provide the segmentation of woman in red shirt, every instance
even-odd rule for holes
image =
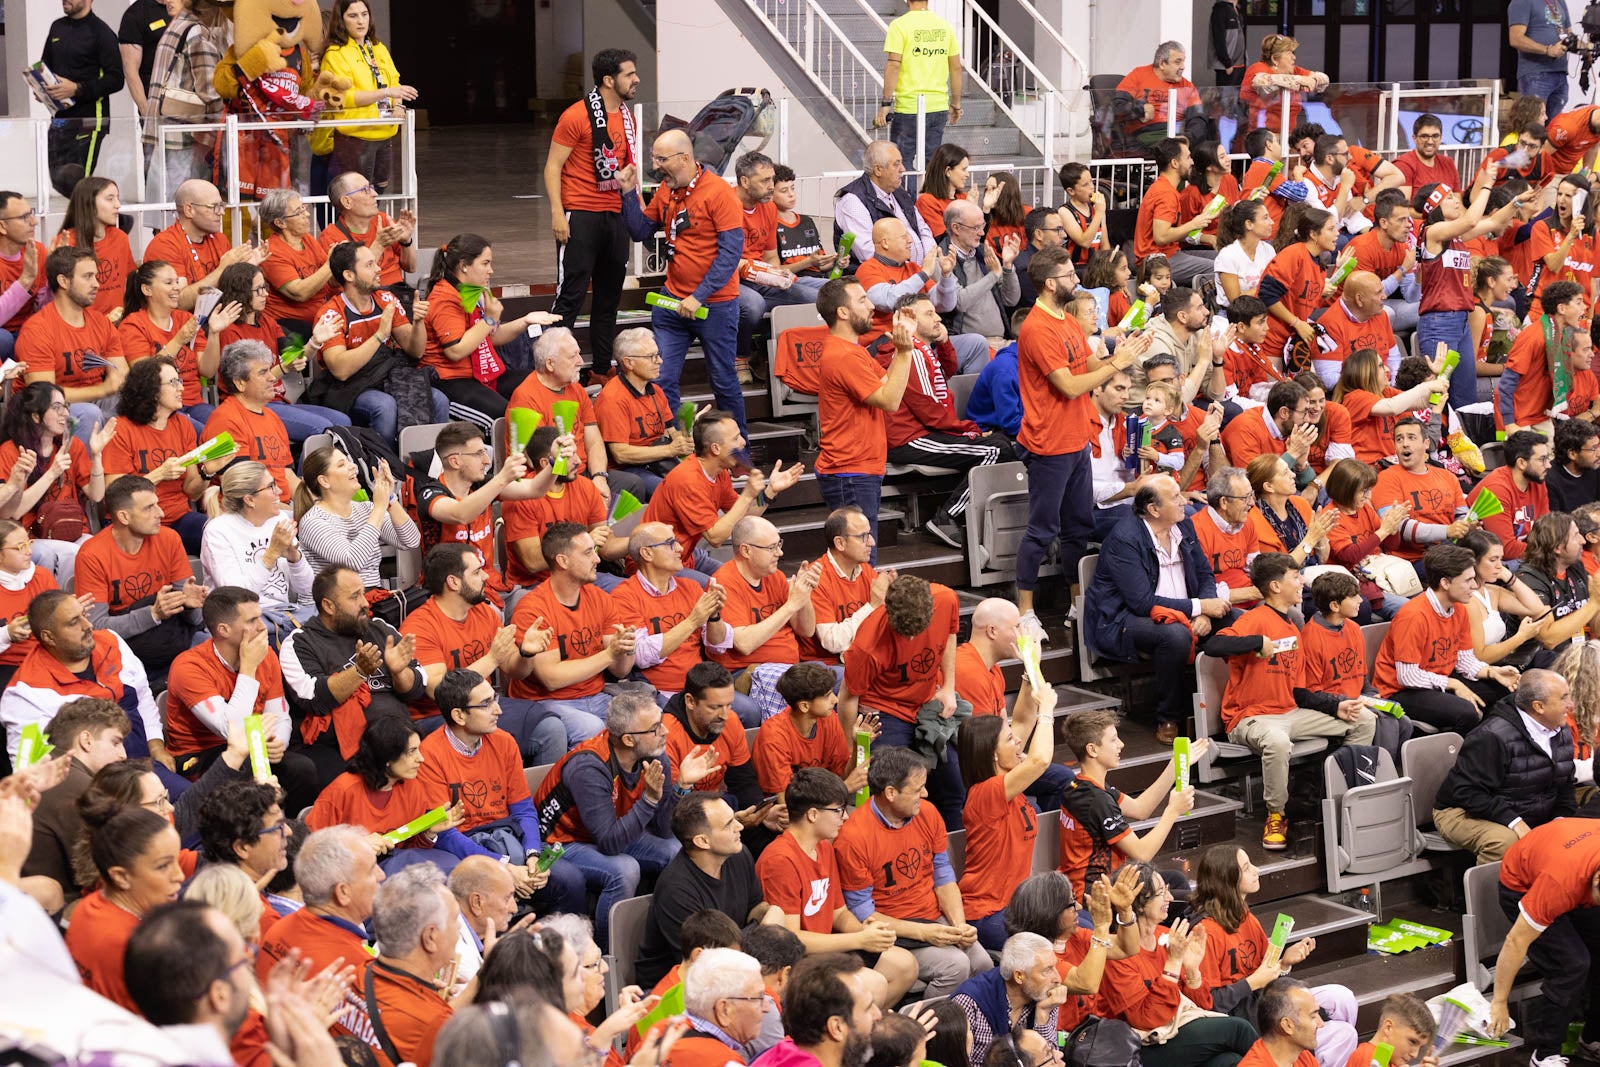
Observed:
[[[1297,213],[1290,207],[1279,227],[1280,250],[1273,258],[1263,274],[1258,294],[1269,312],[1269,328],[1264,344],[1268,354],[1275,357],[1284,355],[1288,345],[1297,338],[1315,346],[1316,332],[1310,321],[1313,313],[1330,302],[1336,290],[1319,258],[1335,251],[1338,235],[1338,221],[1332,213],[1318,208],[1306,208]],[[1281,244],[1287,232],[1292,232],[1293,243]]]
[[[1199,860],[1195,889],[1190,900],[1190,914],[1199,919],[1191,934],[1207,942],[1200,971],[1211,996],[1211,1009],[1251,1021],[1256,1017],[1257,993],[1281,974],[1282,969],[1303,962],[1315,948],[1315,939],[1306,937],[1283,949],[1280,961],[1266,962],[1268,939],[1259,920],[1250,912],[1247,896],[1260,890],[1260,873],[1245,851],[1230,843],[1210,847]],[[1355,1031],[1356,999],[1346,986],[1329,984],[1311,988],[1326,1021],[1317,1034],[1317,1053],[1332,1062],[1345,1061],[1360,1039]]]
[[[169,357],[141,360],[132,366],[119,398],[116,431],[103,456],[108,481],[130,474],[145,477],[154,483],[162,511],[162,523],[180,533],[188,554],[199,555],[206,518],[193,508],[206,488],[206,464],[198,463],[183,468],[178,461],[198,445],[198,434],[191,419],[180,413],[183,388],[181,373]],[[210,467],[219,469],[225,461],[215,461]]]
[[[1180,209],[1185,218],[1200,215],[1216,195],[1224,196],[1225,206],[1235,204],[1242,195],[1237,181],[1227,168],[1225,159],[1217,142],[1203,142],[1195,147],[1192,154],[1193,166],[1189,182],[1180,194]],[[1197,242],[1209,248],[1220,248],[1217,239],[1220,213],[1203,230]]]
[[[1078,926],[1079,907],[1070,878],[1059,870],[1033,874],[1016,886],[1004,914],[1007,935],[1028,931],[1051,941],[1057,958],[1057,972],[1073,995],[1058,1009],[1057,1030],[1068,1033],[1088,1015],[1103,1012],[1098,1000],[1107,958],[1115,945],[1118,953],[1124,956],[1137,948],[1130,908],[1138,890],[1137,865],[1126,865],[1119,871],[1115,885],[1104,877],[1084,895],[1084,905],[1091,918],[1091,928]],[[1114,940],[1111,933],[1113,916],[1122,924]]]
[[[115,431],[115,419],[103,420],[89,439],[90,447],[69,431],[69,409],[62,389],[50,382],[34,382],[10,399],[0,426],[0,474],[16,491],[2,507],[6,515],[16,519],[34,538],[33,559],[54,572],[59,582],[73,572],[78,546],[89,537],[84,502],[103,500],[106,481],[100,458]]]
[[[998,255],[1002,253],[1006,238],[1016,236],[1020,247],[1026,247],[1027,241],[1023,228],[1023,223],[1029,208],[1024,204],[1016,175],[1009,171],[998,171],[988,177],[985,183],[982,205],[987,221],[986,239]]]
[[[130,1010],[137,1012],[123,980],[123,956],[127,942],[140,918],[153,908],[176,899],[185,877],[179,861],[180,843],[177,831],[166,818],[142,807],[115,808],[104,821],[96,821],[97,811],[82,811],[88,831],[88,850],[101,886],[86,895],[78,905],[66,935],[66,944],[89,989]]]
[[[1052,765],[1054,753],[1053,713],[1056,693],[1048,688],[1038,693],[1038,716],[1027,751],[1022,753],[1007,716],[980,715],[961,724],[956,743],[962,777],[967,791],[962,822],[967,829],[965,871],[959,884],[967,920],[977,928],[980,942],[992,951],[999,951],[1007,937],[1005,910],[1012,890],[1031,873],[1038,814],[1024,792]]]
[[[965,199],[969,178],[969,157],[967,152],[958,146],[945,141],[932,153],[915,206],[919,214],[929,227],[932,236],[936,239],[944,235],[945,227],[943,216],[945,210],[954,200]]]
[[[182,378],[182,409],[202,426],[215,407],[204,402],[201,378],[216,378],[219,363],[222,333],[237,320],[244,308],[240,303],[219,303],[207,317],[208,336],[201,338],[198,352],[195,345],[200,326],[195,316],[176,307],[183,287],[175,268],[163,260],[150,260],[139,266],[129,277],[123,299],[124,314],[117,328],[130,369],[141,360],[158,356],[172,359]]]
[[[26,530],[14,520],[0,519],[0,619],[4,632],[4,647],[0,651],[0,688],[7,684],[22,660],[36,645],[27,623],[27,607],[39,593],[59,588],[50,570],[34,565],[30,555],[32,542]]]
[[[264,194],[257,208],[261,229],[270,235],[266,241],[267,256],[260,267],[272,289],[268,296],[267,311],[290,332],[309,336],[318,311],[330,295],[330,274],[328,251],[312,233],[311,210],[293,190],[275,189]]]
[[[51,248],[76,246],[92,249],[97,259],[99,291],[92,306],[94,310],[109,316],[122,304],[126,280],[137,267],[128,236],[119,226],[120,197],[117,183],[105,177],[91,176],[82,179],[74,186],[62,226]]]
[[[1373,467],[1357,459],[1341,459],[1330,468],[1325,487],[1330,500],[1339,510],[1340,518],[1329,537],[1331,552],[1329,561],[1350,569],[1359,580],[1363,597],[1370,603],[1373,614],[1379,620],[1390,620],[1408,600],[1384,589],[1358,569],[1366,559],[1398,544],[1397,532],[1411,512],[1411,504],[1403,502],[1388,506],[1381,517],[1371,503],[1372,490],[1377,480],[1377,473]]]
[[[1489,363],[1489,349],[1497,323],[1496,307],[1510,300],[1512,291],[1518,284],[1517,276],[1510,263],[1496,255],[1479,260],[1474,272],[1474,305],[1469,312],[1469,334],[1473,341],[1477,377],[1497,377],[1501,371],[1505,353],[1501,354],[1501,363]]]
[[[1396,419],[1427,405],[1430,394],[1447,392],[1448,382],[1441,379],[1431,379],[1403,392],[1389,385],[1388,369],[1381,355],[1372,349],[1361,349],[1347,356],[1331,399],[1350,412],[1352,443],[1357,459],[1373,465],[1394,454],[1393,425]]]
[[[1245,71],[1239,91],[1240,101],[1250,109],[1249,127],[1264,127],[1275,130],[1282,129],[1283,96],[1287,90],[1289,104],[1289,128],[1298,125],[1302,109],[1303,93],[1320,92],[1328,87],[1329,79],[1326,74],[1298,67],[1295,61],[1298,43],[1293,37],[1269,33],[1262,41],[1260,61],[1253,64]]]

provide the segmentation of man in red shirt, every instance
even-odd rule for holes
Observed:
[[[1398,370],[1400,353],[1385,304],[1382,284],[1378,275],[1358,269],[1347,279],[1340,298],[1318,319],[1318,325],[1337,346],[1331,351],[1319,351],[1313,355],[1313,368],[1328,390],[1332,390],[1338,382],[1345,361],[1353,352],[1371,348],[1388,364],[1391,382]]]
[[[613,345],[618,370],[592,401],[600,433],[608,452],[609,470],[626,471],[639,480],[641,488],[634,494],[647,502],[666,474],[693,451],[693,440],[678,423],[676,413],[667,408],[664,394],[657,383],[661,373],[661,357],[654,336],[648,328],[636,327],[618,332]]]
[[[747,431],[744,401],[735,366],[739,321],[738,266],[744,244],[743,213],[736,195],[722,178],[696,161],[692,140],[684,130],[670,130],[655,138],[650,163],[664,175],[646,207],[638,194],[639,169],[631,163],[618,171],[624,223],[635,240],[650,241],[661,230],[667,247],[668,265],[663,295],[678,303],[677,308],[653,307],[651,324],[663,356],[661,385],[673,411],[679,406],[679,382],[690,341],[698,338],[705,358],[717,406],[731,413],[743,433]]]
[[[591,299],[592,370],[597,376],[610,373],[620,294],[627,273],[630,239],[622,218],[620,170],[635,165],[632,146],[636,136],[630,106],[640,83],[636,54],[624,49],[608,48],[597,52],[590,63],[595,85],[584,97],[564,110],[555,127],[544,171],[544,187],[550,202],[552,230],[558,247],[559,289],[551,311],[563,317],[561,324],[572,329],[587,297]]]
[[[1262,1035],[1238,1062],[1241,1067],[1317,1067],[1317,1036],[1325,1022],[1316,999],[1308,988],[1293,978],[1278,978],[1262,990],[1257,1008],[1257,1021]]]
[[[404,279],[405,274],[417,271],[417,258],[414,243],[416,216],[410,208],[402,208],[394,219],[379,209],[378,191],[364,175],[355,170],[337,176],[329,183],[328,196],[338,215],[319,235],[320,242],[330,250],[341,242],[354,242],[363,245],[373,252],[379,267],[379,284],[404,305],[408,304],[414,292]]]
[[[823,532],[829,547],[823,557],[817,585],[811,594],[817,628],[811,637],[801,638],[800,648],[803,658],[829,664],[837,663],[853,641],[856,631],[872,610],[880,605],[894,571],[877,572],[871,565],[870,558],[875,539],[860,508],[848,507],[831,512],[824,523]]]
[[[44,271],[52,301],[28,319],[16,338],[15,358],[26,365],[25,382],[51,382],[59,386],[79,423],[78,436],[88,445],[90,433],[110,414],[127,373],[127,363],[118,332],[105,315],[93,307],[99,291],[97,259],[92,249],[64,245],[53,250],[46,259]]]
[[[508,402],[508,408],[527,408],[541,414],[541,427],[553,426],[574,436],[578,463],[571,467],[590,478],[609,506],[616,493],[625,490],[637,495],[642,487],[634,476],[618,472],[614,486],[608,468],[608,455],[589,394],[580,384],[581,350],[571,331],[563,327],[552,327],[544,331],[533,347],[534,371],[518,385]],[[561,401],[576,403],[578,412],[575,425],[560,427],[552,406]]]
[[[1547,143],[1544,149],[1545,159],[1544,175],[1547,183],[1571,172],[1581,160],[1586,169],[1593,166],[1597,145],[1600,139],[1600,107],[1589,105],[1571,109],[1550,119],[1546,125]]]
[[[1169,261],[1174,285],[1190,288],[1198,277],[1212,273],[1216,250],[1189,250],[1179,248],[1183,234],[1204,227],[1205,221],[1201,214],[1185,220],[1181,215],[1178,185],[1189,176],[1192,164],[1188,142],[1175,138],[1165,138],[1155,146],[1153,158],[1158,172],[1157,177],[1145,191],[1138,213],[1134,237],[1135,259],[1142,260],[1153,254],[1165,255]]]
[[[1584,411],[1555,408],[1553,386],[1546,336],[1547,329],[1558,345],[1566,346],[1571,332],[1588,329],[1584,324],[1588,314],[1584,289],[1573,281],[1557,280],[1545,286],[1539,298],[1545,314],[1535,317],[1518,335],[1507,358],[1496,389],[1497,412],[1508,435],[1521,427],[1548,432],[1552,416],[1559,413],[1578,415]],[[1588,369],[1587,365],[1579,366],[1579,359],[1572,359],[1567,373]]]
[[[144,260],[163,260],[174,267],[184,288],[179,296],[178,307],[192,312],[201,289],[216,286],[225,267],[241,262],[259,264],[266,256],[265,242],[258,248],[246,243],[234,248],[223,232],[224,199],[216,186],[203,179],[189,179],[180,184],[173,195],[177,218],[173,225],[156,234],[145,247]]]
[[[1439,151],[1443,138],[1441,121],[1436,115],[1424,114],[1414,121],[1412,128],[1413,149],[1399,156],[1393,161],[1404,177],[1404,183],[1400,186],[1409,201],[1425,185],[1442,183],[1459,192],[1462,188],[1459,173],[1453,160]]]
[[[437,866],[420,862],[401,871],[380,886],[374,905],[371,927],[381,953],[370,963],[369,1007],[376,1012],[374,1023],[382,1026],[381,1040],[396,1060],[429,1067],[436,1034],[453,1013],[448,989],[437,985],[435,978],[455,961],[459,931],[459,907]]]
[[[1158,45],[1151,65],[1136,67],[1121,79],[1114,91],[1113,104],[1124,116],[1123,128],[1129,136],[1145,147],[1152,146],[1167,136],[1169,115],[1175,111],[1180,118],[1180,126],[1192,114],[1199,114],[1201,101],[1194,84],[1184,76],[1186,55],[1179,41],[1168,41]]]
[[[1471,529],[1459,481],[1450,471],[1430,462],[1425,428],[1417,418],[1406,416],[1396,421],[1392,435],[1397,463],[1382,470],[1372,491],[1372,505],[1380,510],[1403,501],[1411,505],[1411,513],[1400,529],[1400,545],[1394,552],[1410,560],[1420,560],[1428,545],[1462,537]]]
[[[635,628],[634,665],[659,692],[667,697],[684,689],[686,677],[703,661],[702,648],[715,653],[731,647],[732,628],[719,617],[727,592],[720,586],[705,587],[679,577],[683,565],[671,527],[663,523],[639,523],[627,543],[637,567],[635,574],[611,590],[611,601],[618,620]]]
[[[0,299],[0,358],[10,359],[15,338],[24,322],[50,298],[42,271],[49,252],[36,238],[38,223],[36,214],[21,193],[7,192],[0,196],[0,290],[4,291]]]
[[[1526,539],[1534,521],[1551,510],[1545,480],[1552,458],[1551,448],[1547,437],[1530,430],[1520,430],[1509,434],[1505,440],[1506,465],[1489,472],[1467,496],[1469,508],[1484,491],[1492,492],[1504,507],[1502,511],[1483,520],[1483,528],[1501,538],[1506,560],[1520,559],[1526,551]]]
[[[841,278],[825,283],[816,305],[830,331],[822,350],[819,397],[820,448],[815,465],[819,491],[831,510],[853,505],[861,509],[875,538],[888,450],[885,414],[899,409],[907,387],[913,351],[915,313],[905,309],[896,312],[891,336],[894,352],[886,371],[856,339],[870,329],[871,302],[860,282]]]
[[[1401,289],[1407,278],[1415,272],[1417,257],[1410,241],[1413,219],[1411,208],[1399,189],[1385,189],[1378,193],[1372,202],[1373,228],[1350,241],[1340,255],[1355,258],[1357,271],[1370,272],[1379,278],[1391,317],[1391,328],[1402,331],[1414,329],[1417,323],[1418,303],[1408,299]]]
[[[757,151],[742,154],[735,163],[736,193],[743,217],[743,243],[739,295],[740,318],[739,351],[741,360],[749,361],[751,334],[756,326],[775,306],[813,304],[826,278],[818,276],[801,276],[783,267],[779,258],[777,238],[778,215],[773,200],[775,185],[775,165],[769,156]],[[748,384],[750,380],[747,364],[741,366],[740,380]],[[788,283],[770,284],[759,279],[774,276]]]

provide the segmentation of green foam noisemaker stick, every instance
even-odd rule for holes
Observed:
[[[613,506],[609,522],[618,522],[643,509],[645,505],[629,491],[624,490],[619,493]]]
[[[646,295],[645,300],[647,304],[668,311],[676,311],[682,305],[680,300],[652,292]],[[707,319],[709,312],[705,306],[700,306],[693,315],[697,319]]]
[[[1403,708],[1398,702],[1388,699],[1368,699],[1368,705],[1373,711],[1399,718],[1405,714]]]
[[[528,408],[512,408],[507,411],[508,428],[510,435],[510,451],[514,454],[525,450],[542,420],[542,413]]]
[[[1271,191],[1271,183],[1284,169],[1284,161],[1280,160],[1271,164],[1261,184],[1249,194],[1250,199],[1261,200]]]
[[[179,458],[178,463],[186,468],[202,462],[212,462],[232,455],[237,449],[231,433],[225,431],[206,441]]]
[[[563,400],[554,402],[550,407],[560,435],[578,432],[577,422],[578,418],[578,405],[576,401]],[[559,477],[565,477],[569,470],[569,461],[565,455],[559,455],[554,462],[554,473]]]
[[[1460,362],[1460,353],[1454,350],[1447,350],[1440,374],[1442,378],[1448,380]],[[1430,405],[1436,405],[1442,401],[1443,395],[1439,393],[1430,393],[1429,400]]]
[[[265,784],[270,778],[272,773],[267,752],[263,717],[258,714],[251,714],[244,717],[244,723],[247,739],[253,778],[259,784]]]
[[[1148,319],[1148,308],[1144,299],[1136,299],[1130,306],[1128,311],[1117,324],[1119,329],[1137,329],[1142,327]]]
[[[1269,947],[1266,954],[1268,959],[1275,961],[1280,958],[1294,926],[1294,921],[1292,917],[1285,914],[1279,913],[1269,938]]]
[[[18,772],[43,761],[54,748],[45,738],[38,723],[28,723],[22,730],[15,767]]]
[[[421,815],[400,827],[390,831],[382,836],[391,843],[398,845],[448,820],[449,816],[448,806],[442,805]]]
[[[1179,736],[1174,739],[1173,744],[1174,790],[1180,792],[1188,787],[1190,774],[1190,743],[1187,737]]]
[[[676,415],[677,421],[685,434],[692,435],[696,414],[696,407],[692,401],[685,401],[679,405]]]
[[[1043,677],[1040,664],[1042,651],[1038,641],[1029,634],[1021,634],[1017,640],[1019,657],[1023,664],[1028,681],[1036,693],[1046,688],[1047,684]]]
[[[856,767],[864,764],[870,757],[871,733],[865,730],[856,730],[855,735],[855,747]],[[866,804],[870,794],[869,787],[864,787],[855,794],[855,806],[860,807]]]
[[[854,232],[845,232],[838,243],[835,264],[828,276],[830,280],[842,277],[844,265],[847,261],[856,238]]]
[[[464,311],[470,312],[477,308],[485,291],[483,286],[459,285],[458,290],[459,297]]]
[[[1375,1043],[1371,1062],[1374,1067],[1389,1067],[1393,1053],[1393,1047],[1386,1043],[1379,1042]]]
[[[683,1014],[686,1009],[683,983],[679,982],[663,992],[657,1006],[639,1020],[636,1025],[637,1031],[641,1037],[645,1036],[655,1025],[674,1016]]]
[[[1227,205],[1227,198],[1219,192],[1208,202],[1202,213],[1203,220],[1207,225],[1216,218]],[[1203,226],[1189,232],[1186,236],[1191,239],[1196,239],[1203,233]]]
[[[1338,267],[1333,275],[1332,280],[1336,286],[1342,286],[1349,277],[1355,271],[1357,264],[1356,258],[1352,256],[1343,261]]]
[[[545,844],[538,854],[536,865],[537,871],[541,873],[548,871],[553,865],[564,853],[564,846],[558,842],[550,842]]]
[[[297,360],[304,353],[305,339],[296,334],[291,334],[286,337],[286,342],[280,354],[280,359],[283,366],[287,367]]]
[[[1152,446],[1153,434],[1154,426],[1151,420],[1146,419],[1143,426],[1141,437],[1141,448],[1148,448]]]
[[[1469,508],[1469,512],[1481,520],[1504,513],[1504,505],[1491,489],[1483,488]]]

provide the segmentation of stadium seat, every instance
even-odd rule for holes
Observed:
[[[958,881],[964,872],[964,857],[965,829],[949,832],[947,840],[947,857]]]
[[[771,328],[772,332],[769,385],[773,416],[778,417],[814,414],[818,408],[814,388],[804,388],[814,373],[806,374],[801,366],[805,344],[822,340],[828,333],[813,305],[785,305],[774,308],[771,313]]]
[[[1369,683],[1372,681],[1377,656],[1390,624],[1386,622],[1376,622],[1360,627],[1365,646],[1366,662],[1366,677]]]
[[[967,473],[971,499],[966,511],[969,582],[974,588],[1014,581],[1017,548],[1026,530],[1028,507],[1026,468],[1019,461],[975,467]],[[1041,575],[1059,574],[1059,566],[1051,564],[1041,568]]]
[[[1037,821],[1038,831],[1035,842],[1032,866],[1032,873],[1040,873],[1058,869],[1060,861],[1060,809],[1051,809],[1039,813]]]
[[[407,463],[413,454],[431,449],[439,433],[448,423],[434,423],[432,424],[421,424],[402,427],[399,433],[398,442],[402,461]]]
[[[977,381],[979,374],[959,374],[949,378],[948,383],[958,418],[964,418],[968,401]]]
[[[1506,460],[1504,444],[1498,441],[1484,443],[1479,445],[1484,461],[1485,473],[1506,465]]]
[[[301,455],[303,464],[304,458],[321,448],[333,446],[336,438],[330,433],[324,432],[308,436],[302,446]]]
[[[1438,789],[1455,762],[1462,743],[1461,735],[1453,732],[1441,732],[1430,735],[1413,737],[1401,745],[1401,770],[1412,782],[1413,812],[1426,850],[1448,852],[1456,848],[1434,829],[1432,814]]]
[[[1430,869],[1416,825],[1410,779],[1399,776],[1388,752],[1380,748],[1377,774],[1374,782],[1350,788],[1334,754],[1328,755],[1323,762],[1324,788],[1321,819],[1328,892],[1337,893],[1369,884],[1419,874]]]
[[[606,1011],[608,1015],[618,1009],[620,991],[635,982],[635,961],[642,944],[651,896],[637,896],[616,902],[611,908],[609,926],[610,952],[605,958],[609,968],[606,978]]]
[[[197,556],[189,556],[188,560],[190,564],[193,577],[195,581],[200,584],[205,584],[204,570],[202,559]]]
[[[554,767],[554,763],[524,767],[524,773],[526,782],[530,795],[536,794],[544,779]]]
[[[504,463],[507,457],[509,445],[509,437],[508,422],[504,416],[493,421],[491,432],[491,445],[494,463],[496,469]]]
[[[1471,866],[1464,875],[1464,891],[1466,910],[1463,915],[1463,934],[1467,979],[1480,988],[1489,988],[1493,981],[1493,967],[1483,961],[1497,955],[1512,925],[1499,906],[1498,895],[1500,862]]]

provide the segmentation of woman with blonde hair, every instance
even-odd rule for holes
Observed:
[[[1567,724],[1573,736],[1577,803],[1581,807],[1598,793],[1594,771],[1594,747],[1600,736],[1600,641],[1588,640],[1569,644],[1552,663],[1551,669],[1566,679],[1570,687],[1571,709],[1567,717]]]
[[[1328,535],[1338,521],[1338,515],[1333,507],[1315,511],[1312,501],[1319,488],[1313,481],[1302,491],[1296,492],[1296,476],[1281,456],[1273,453],[1263,453],[1250,461],[1245,470],[1257,502],[1250,512],[1250,523],[1256,529],[1261,551],[1288,552],[1300,566],[1325,562],[1330,550]]]
[[[276,481],[266,466],[253,460],[235,463],[220,475],[219,486],[208,489],[204,497],[209,518],[201,540],[201,559],[208,586],[238,586],[258,592],[264,618],[270,627],[285,633],[295,625],[289,616],[303,620],[316,612],[314,606],[300,602],[307,599],[315,573],[298,545],[296,522],[283,513]]]
[[[1327,74],[1299,67],[1296,63],[1297,40],[1286,35],[1268,34],[1261,43],[1261,59],[1246,70],[1239,92],[1240,99],[1249,109],[1248,126],[1278,130],[1283,128],[1283,93],[1288,92],[1289,110],[1288,126],[1292,128],[1299,123],[1304,92],[1320,93],[1326,88],[1330,80]]]

